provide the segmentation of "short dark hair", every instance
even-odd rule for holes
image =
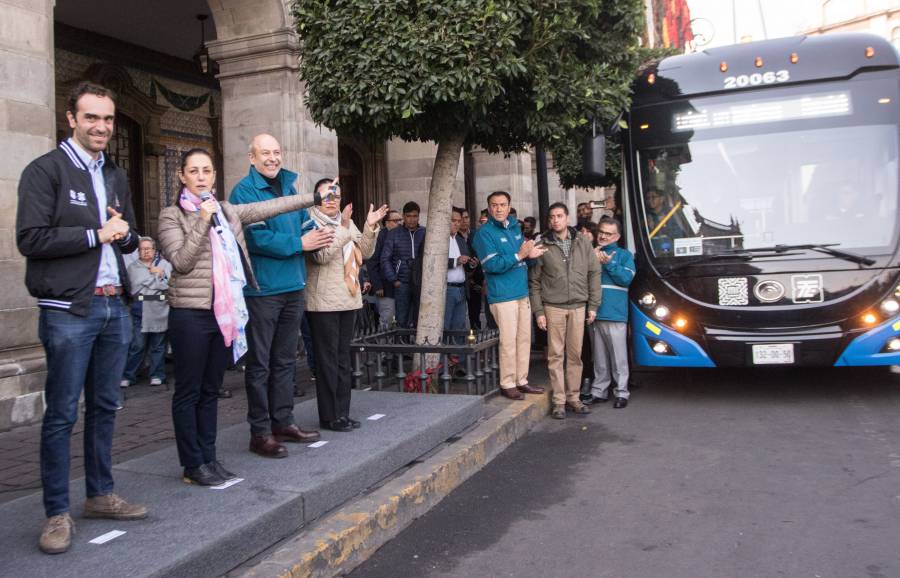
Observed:
[[[604,217],[599,220],[598,226],[599,231],[599,226],[604,224],[611,225],[615,225],[617,234],[621,234],[621,226],[620,221],[616,219],[611,217]]]
[[[421,212],[420,207],[417,203],[413,201],[408,201],[403,207],[402,211],[404,215],[411,212],[415,212],[419,213]]]
[[[579,209],[584,206],[590,206],[590,202],[580,202],[582,203],[578,203],[577,208]]]
[[[533,225],[536,225],[536,219],[532,216],[528,216],[523,219],[523,222],[527,222]]]
[[[555,202],[548,207],[548,214],[554,209],[562,209],[565,215],[569,215],[569,211],[567,205],[561,202]]]
[[[451,216],[453,212],[454,213],[458,213],[462,218],[462,214],[464,210],[464,209],[457,207],[452,207],[451,210]]]
[[[507,198],[508,203],[511,203],[511,197],[509,193],[505,191],[494,191],[487,196],[487,201],[489,205],[491,200],[494,196],[496,196],[501,195]]]
[[[74,117],[77,113],[77,104],[79,99],[86,94],[92,94],[99,97],[106,97],[113,101],[115,107],[116,96],[113,91],[103,86],[87,81],[81,81],[70,90],[68,95],[66,104],[67,108],[67,112],[71,112]]]
[[[488,214],[488,209],[483,209],[480,211],[480,215],[483,216],[487,216]]]

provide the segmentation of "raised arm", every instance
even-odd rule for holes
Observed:
[[[280,214],[306,208],[314,204],[314,194],[296,194],[269,200],[243,204],[229,204],[229,209],[237,214],[242,224],[246,225],[265,220]]]

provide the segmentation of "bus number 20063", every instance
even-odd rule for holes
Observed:
[[[724,89],[742,88],[750,86],[757,86],[767,84],[772,84],[786,82],[790,79],[789,71],[784,69],[777,71],[770,71],[762,73],[755,73],[748,75],[729,76],[724,79]]]

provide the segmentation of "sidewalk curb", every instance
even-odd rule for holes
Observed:
[[[311,528],[288,540],[253,566],[232,571],[228,577],[267,578],[331,577],[348,573],[371,556],[374,552],[434,506],[472,475],[480,470],[503,450],[527,433],[534,425],[549,413],[550,395],[527,396],[526,401],[512,403],[465,434],[456,442],[444,448],[370,494],[354,499],[314,524]]]

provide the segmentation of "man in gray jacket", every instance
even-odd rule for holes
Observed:
[[[552,418],[565,419],[567,409],[577,414],[584,414],[590,411],[579,399],[580,384],[582,369],[581,352],[585,326],[593,322],[601,299],[600,264],[594,253],[589,239],[568,226],[568,209],[564,203],[555,203],[549,207],[549,219],[550,231],[541,239],[547,251],[536,260],[529,273],[530,299],[538,327],[548,332],[548,362],[552,392]]]

